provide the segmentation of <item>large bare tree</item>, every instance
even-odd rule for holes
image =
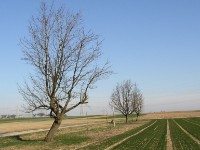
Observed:
[[[118,83],[111,96],[111,99],[110,106],[115,108],[115,111],[120,113],[124,115],[126,118],[126,124],[128,121],[128,115],[132,114],[134,111],[133,103],[134,95],[134,84],[132,84],[130,80],[127,80],[120,84]]]
[[[29,27],[29,36],[22,39],[21,44],[23,49],[24,59],[33,66],[35,73],[30,75],[30,81],[19,87],[20,92],[27,103],[26,107],[29,112],[35,111],[38,109],[45,109],[50,110],[50,116],[54,118],[54,121],[45,139],[47,141],[51,141],[53,136],[61,124],[64,114],[70,111],[80,105],[87,103],[89,89],[93,88],[96,82],[112,74],[109,63],[105,62],[105,63],[100,62],[98,58],[101,56],[101,42],[99,42],[99,37],[90,31],[86,32],[82,25],[82,19],[79,13],[74,14],[67,11],[62,7],[55,9],[53,4],[50,8],[44,1],[41,5],[38,15],[32,17]]]

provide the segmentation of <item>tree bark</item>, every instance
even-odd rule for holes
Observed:
[[[138,120],[138,116],[140,115],[136,114],[136,122]]]
[[[128,115],[124,116],[126,117],[126,125],[128,122]]]
[[[45,136],[45,141],[48,142],[50,142],[52,139],[54,135],[60,126],[62,120],[60,119],[55,119],[54,122],[51,127],[46,137]]]

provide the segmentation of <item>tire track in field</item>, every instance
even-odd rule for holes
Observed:
[[[194,137],[188,132],[180,125],[174,120],[173,120],[183,132],[184,132],[193,140],[198,144],[200,145],[200,141]]]
[[[158,121],[156,120],[155,122],[141,130],[134,134],[125,138],[122,140],[106,148],[105,150],[110,150],[116,146],[122,143],[132,137],[136,135],[137,135],[142,132],[146,129],[150,127],[156,123]]]
[[[166,150],[173,150],[172,142],[170,134],[169,122],[167,119],[167,143]]]
[[[155,132],[151,138],[150,138],[148,142],[144,143],[143,146],[146,147],[146,145],[147,145],[152,142],[152,141],[156,135],[156,134]],[[154,132],[156,130],[158,126],[157,125],[155,129],[154,127]],[[141,143],[141,142],[140,141],[140,143]]]
[[[102,141],[100,140],[99,140],[89,143],[86,144],[76,148],[73,148],[73,150],[78,150],[82,148],[84,148],[90,145],[95,144],[98,142]]]

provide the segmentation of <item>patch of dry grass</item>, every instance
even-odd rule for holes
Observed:
[[[163,112],[151,113],[141,116],[140,119],[165,119],[180,118],[187,118],[196,117],[200,117],[200,111],[177,111],[175,112]]]
[[[71,149],[75,149],[82,146],[96,142],[115,135],[120,134],[126,131],[137,127],[141,125],[146,123],[148,121],[138,121],[140,122],[135,122],[127,125],[121,122],[116,125],[116,127],[115,127],[110,123],[106,123],[93,125],[86,127],[88,126],[77,127],[62,129],[57,132],[54,139],[51,143],[47,143],[43,141],[44,138],[47,133],[48,132],[43,132],[30,134],[19,136],[19,138],[17,139],[9,139],[11,143],[10,145],[2,147],[1,149],[8,150],[16,149],[21,150],[28,150],[26,149],[33,150],[46,150],[54,148],[66,150]],[[2,139],[6,140],[6,138],[4,139],[5,138]],[[1,146],[1,141],[0,144]]]
[[[32,121],[26,122],[14,122],[4,123],[0,123],[0,132],[1,134],[6,133],[17,132],[30,130],[45,129],[49,129],[51,126],[53,122],[53,118],[52,120],[45,121],[31,122]],[[87,121],[87,118],[79,118],[75,119],[66,119],[62,121],[61,127],[76,125],[78,125],[90,123],[97,123],[106,122],[106,120],[104,119],[88,119]]]

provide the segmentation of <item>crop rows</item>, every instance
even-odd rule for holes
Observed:
[[[144,125],[134,129],[128,131],[122,134],[109,138],[97,143],[98,144],[93,144],[83,148],[79,148],[82,149],[88,150],[89,149],[94,150],[96,149],[101,150],[105,149],[110,146],[122,140],[127,137],[132,135],[138,132],[146,127],[148,127],[148,126],[153,124],[153,123],[157,121],[154,121],[156,120],[152,121]]]
[[[161,150],[165,149],[166,145],[166,141],[167,125],[167,121],[165,120],[158,120],[154,125],[148,128],[144,131],[137,135],[130,138],[126,141],[120,144],[113,148],[116,149],[154,149],[158,150],[161,149]]]
[[[200,118],[188,118],[183,120],[187,120],[187,121],[192,123],[195,124],[199,125],[200,127]]]
[[[173,145],[173,149],[182,150],[196,149],[200,149],[200,146],[188,135],[176,124],[174,120],[169,120],[169,124],[171,137]]]
[[[157,120],[153,125],[153,122],[150,123],[132,130],[105,140],[95,145],[91,145],[87,147],[83,148],[84,149],[106,149],[106,148],[115,144],[130,136],[133,136],[129,138],[120,144],[112,148],[113,149],[148,149],[146,148],[155,149],[165,149],[166,145],[167,120]],[[133,135],[140,131],[144,129],[145,127],[146,129],[145,130],[134,136]]]
[[[200,126],[197,125],[199,124],[195,124],[191,122],[189,122],[183,119],[175,119],[175,121],[189,133],[194,137],[198,139],[199,141],[200,139]]]
[[[104,140],[98,143],[99,144],[94,144],[84,148],[82,149],[98,149],[102,150],[107,148],[112,149],[150,149],[165,150],[167,145],[167,122],[166,118],[161,120],[157,120],[156,122],[147,124],[140,127],[124,133]],[[200,149],[200,146],[198,140],[200,140],[200,127],[198,124],[199,118],[195,118],[193,122],[192,123],[193,118],[192,117],[191,121],[186,119],[169,119],[169,123],[170,135],[172,143],[172,148],[178,150],[199,149]]]

